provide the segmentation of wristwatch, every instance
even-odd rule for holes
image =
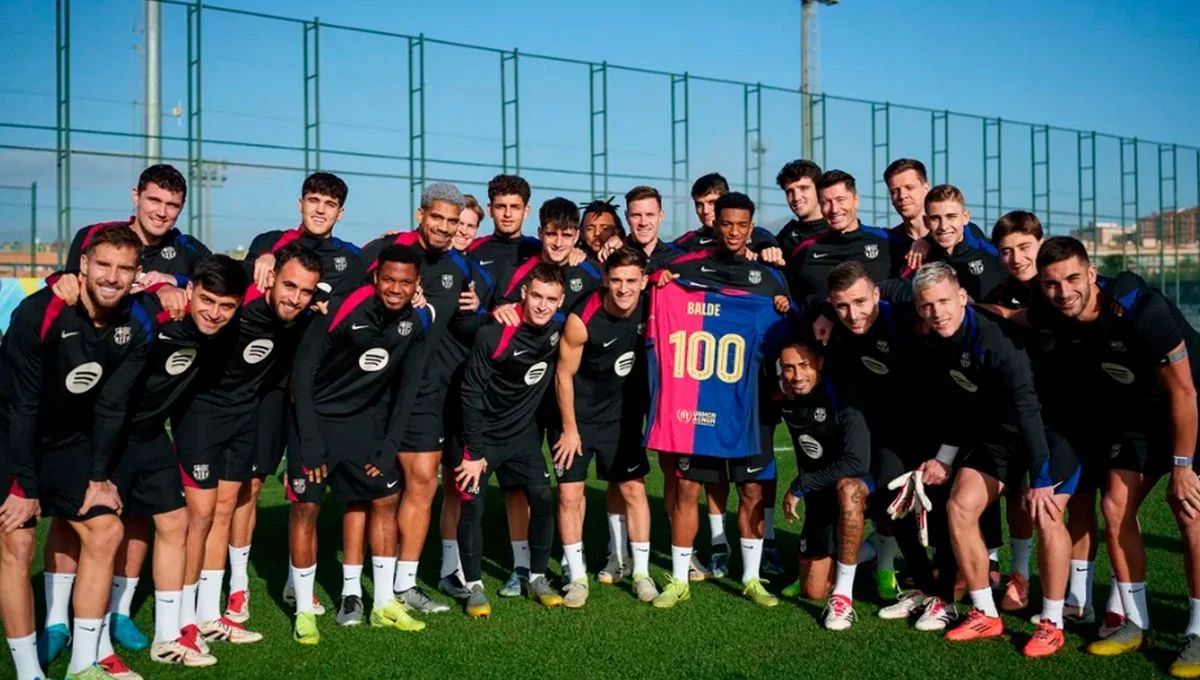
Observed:
[[[1173,465],[1177,467],[1192,467],[1193,463],[1193,456],[1185,456],[1175,455],[1173,458]]]

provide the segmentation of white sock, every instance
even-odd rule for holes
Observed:
[[[1194,598],[1189,598],[1190,606],[1189,621],[1184,635],[1200,635],[1200,599]]]
[[[69,626],[69,620],[71,597],[75,577],[75,573],[56,573],[44,572],[44,586],[47,611],[45,623],[46,628],[58,624]]]
[[[376,557],[372,556],[372,569],[374,582],[373,593],[373,607],[378,608],[384,606],[394,597],[393,591],[387,586],[394,581],[397,560],[393,557]]]
[[[607,516],[609,529],[610,543],[610,555],[615,555],[622,566],[627,563],[629,555],[627,529],[626,518],[624,514],[619,514],[609,513]]]
[[[285,589],[290,589],[294,590],[295,585],[294,580],[294,566],[289,556],[288,565],[288,571]]]
[[[132,602],[139,579],[138,577],[132,577],[114,576],[110,598],[110,612],[121,614],[129,618]]]
[[[878,562],[877,569],[895,571],[895,558],[898,546],[897,540],[892,536],[886,536],[875,532],[874,537]]]
[[[307,568],[301,569],[293,566],[291,569],[296,599],[296,613],[313,612],[313,595],[315,580],[316,564]]]
[[[1010,544],[1012,555],[1012,562],[1011,569],[1013,573],[1018,573],[1028,580],[1030,575],[1029,570],[1032,545],[1032,538],[1024,539],[1014,538],[1010,538]]]
[[[522,541],[511,541],[513,557],[514,570],[518,568],[523,568],[527,570],[530,568],[530,550],[528,540]]]
[[[678,581],[684,582],[688,582],[688,574],[692,556],[693,549],[690,547],[682,547],[671,545],[672,563],[672,578]]]
[[[746,583],[760,578],[760,570],[764,539],[754,539],[740,538],[741,555],[743,564],[742,582]]]
[[[83,619],[76,617],[74,624],[68,672],[73,675],[84,671],[98,660],[96,656],[102,629],[102,619]]]
[[[343,580],[341,593],[341,597],[354,596],[362,597],[361,577],[363,569],[363,564],[343,564],[342,568],[343,574]]]
[[[224,570],[202,570],[197,595],[197,617],[200,622],[214,621],[221,617],[220,600],[224,574]]]
[[[7,638],[12,657],[17,680],[32,680],[46,677],[38,660],[36,645],[36,632],[21,638]]]
[[[970,596],[973,606],[981,611],[986,615],[990,617],[998,617],[998,612],[994,603],[993,595],[990,588],[985,587],[984,589],[970,591]]]
[[[1122,617],[1126,616],[1118,585],[1115,580],[1111,583],[1108,601],[1106,607],[1106,612],[1112,613]]]
[[[198,587],[198,583],[185,584],[182,590],[182,596],[180,606],[180,629],[184,628],[190,625],[195,625],[198,623],[196,610]]]
[[[180,635],[180,616],[183,595],[183,591],[155,591],[155,631],[154,642],[168,642],[177,639]]]
[[[564,545],[563,548],[570,573],[570,577],[573,581],[582,579],[586,580],[586,567],[584,566],[583,545],[581,541],[576,543]]]
[[[106,613],[104,617],[101,621],[101,629],[98,641],[97,652],[96,657],[98,661],[102,661],[115,653],[112,643],[110,624],[112,611]]]
[[[633,574],[649,576],[650,544],[647,540],[646,542],[631,542],[632,552]]]
[[[440,576],[443,578],[457,574],[461,571],[461,562],[457,540],[441,540],[442,550]]]
[[[774,507],[769,507],[763,509],[764,517],[764,540],[772,543],[775,539],[775,528],[774,521],[775,511]]]
[[[1083,608],[1091,604],[1092,583],[1094,576],[1094,561],[1071,560],[1068,589],[1066,597],[1066,603],[1072,606]]]
[[[1063,617],[1064,600],[1052,600],[1043,598],[1043,607],[1041,619],[1050,621],[1056,628],[1064,628]]]
[[[719,546],[727,546],[727,542],[725,534],[725,518],[724,514],[708,514],[708,519],[710,526],[710,533],[711,537],[710,544],[715,550]]]
[[[482,589],[483,583],[479,580],[475,581],[469,581],[465,582],[465,586],[466,586],[468,590],[473,590],[475,586],[479,585]]]
[[[1127,620],[1143,630],[1149,630],[1150,623],[1144,582],[1117,583]]]
[[[231,544],[228,548],[230,583],[228,592],[248,591],[248,565],[251,546],[249,544],[242,547],[236,547]]]
[[[407,561],[399,560],[396,567],[395,584],[395,592],[402,593],[416,586],[416,577],[419,563],[416,561]]]
[[[836,578],[832,595],[841,595],[853,601],[853,585],[856,573],[857,564],[846,565],[838,561],[836,571]]]
[[[999,548],[988,548],[988,557],[989,561],[999,562]]]

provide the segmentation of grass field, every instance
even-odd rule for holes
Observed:
[[[338,507],[330,503],[322,517],[323,556],[318,569],[318,596],[332,612],[319,619],[323,639],[318,647],[303,647],[291,641],[291,620],[279,603],[287,566],[286,541],[287,504],[278,481],[273,478],[264,494],[251,565],[252,617],[249,626],[265,634],[263,643],[240,647],[214,646],[220,662],[215,668],[194,670],[155,664],[144,654],[125,653],[125,661],[148,678],[288,678],[477,677],[488,678],[699,677],[840,677],[873,678],[1053,677],[1057,678],[1150,677],[1163,673],[1180,646],[1177,637],[1187,620],[1187,596],[1181,571],[1180,540],[1162,495],[1162,483],[1147,503],[1142,517],[1149,553],[1149,589],[1152,620],[1161,633],[1151,651],[1110,659],[1092,658],[1081,650],[1094,630],[1069,630],[1067,648],[1048,660],[1030,661],[1019,653],[1033,628],[1025,617],[1005,616],[1007,634],[1002,640],[953,645],[930,633],[919,633],[900,622],[879,620],[868,569],[861,570],[856,602],[860,621],[848,632],[830,633],[818,625],[823,603],[785,599],[776,609],[759,609],[741,596],[739,581],[733,578],[693,585],[691,600],[664,612],[639,603],[625,583],[610,587],[593,583],[589,603],[583,610],[545,609],[527,600],[492,597],[494,612],[489,620],[469,620],[458,611],[425,618],[429,628],[416,634],[360,628],[342,629],[334,624],[332,610],[342,577],[334,548],[340,543]],[[484,570],[486,588],[492,594],[507,575],[511,557],[500,493],[489,494]],[[592,575],[604,562],[607,541],[602,486],[589,484],[586,546]],[[669,564],[666,520],[661,511],[661,480],[656,467],[649,484],[653,513],[653,576],[660,583]],[[147,568],[135,604],[135,618],[144,632],[152,632],[152,589]],[[422,559],[420,581],[435,592],[440,547],[434,534]],[[781,523],[777,530],[784,556],[794,554],[800,523]],[[1108,591],[1108,563],[1102,559],[1097,569],[1095,598],[1103,605]],[[790,480],[795,466],[790,451],[778,451],[782,480]],[[33,568],[41,621],[41,559]],[[65,657],[48,669],[52,678],[65,675]],[[703,523],[697,543],[707,555],[707,525]],[[0,666],[0,678],[13,673],[7,656]],[[1036,577],[1031,600],[1040,608]],[[739,571],[735,539],[734,575]],[[733,515],[727,524],[736,532]]]

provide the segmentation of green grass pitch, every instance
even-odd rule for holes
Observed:
[[[469,621],[457,608],[446,614],[424,616],[429,628],[419,633],[338,627],[332,618],[341,578],[336,548],[341,540],[338,506],[330,502],[322,513],[318,595],[330,612],[318,620],[323,639],[317,647],[303,647],[291,641],[291,619],[279,603],[287,568],[287,506],[279,481],[271,479],[264,493],[251,562],[251,627],[265,634],[264,642],[248,646],[213,645],[220,664],[208,670],[155,664],[146,653],[123,652],[126,662],[148,678],[448,678],[470,676],[481,678],[760,677],[895,678],[1053,677],[1057,679],[1161,676],[1181,645],[1177,639],[1187,621],[1187,595],[1181,569],[1181,542],[1159,486],[1141,514],[1149,555],[1148,585],[1152,619],[1158,635],[1150,651],[1107,659],[1091,657],[1081,650],[1094,634],[1092,628],[1068,630],[1066,649],[1046,660],[1026,660],[1019,651],[1033,629],[1026,616],[1004,616],[1007,632],[1002,640],[952,645],[933,633],[918,633],[902,622],[880,620],[869,570],[862,568],[856,593],[857,625],[841,634],[823,630],[818,623],[824,603],[786,599],[774,609],[760,609],[741,596],[735,577],[693,585],[691,600],[664,612],[639,603],[626,583],[608,587],[593,582],[589,602],[583,610],[545,609],[525,599],[501,599],[494,593],[507,574],[511,558],[501,493],[489,493],[484,570],[494,609],[491,619]],[[604,562],[607,539],[602,485],[589,483],[586,547],[592,576]],[[649,483],[653,520],[652,576],[660,582],[669,568],[668,533],[661,507],[661,477],[655,464]],[[152,588],[147,565],[135,602],[135,619],[145,633],[152,633]],[[421,566],[420,580],[431,593],[435,591],[440,555],[435,523]],[[779,542],[785,556],[794,555],[800,524],[783,522],[781,509],[777,514]],[[1101,609],[1107,596],[1109,574],[1102,545],[1094,593]],[[794,458],[781,435],[777,447],[782,483],[794,475]],[[729,515],[734,577],[739,571],[733,514]],[[41,621],[40,554],[33,571]],[[66,654],[48,670],[52,677],[64,677]],[[697,545],[707,557],[707,525],[702,521]],[[1041,608],[1036,575],[1030,601]],[[0,662],[0,678],[12,673],[9,659]],[[364,585],[368,604],[371,590],[368,566]],[[781,580],[770,587],[777,592],[784,584]],[[562,554],[556,540],[553,557]]]

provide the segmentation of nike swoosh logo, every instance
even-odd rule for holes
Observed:
[[[364,329],[369,327],[369,324],[352,324],[351,329],[352,330],[357,330]]]
[[[513,356],[515,357],[529,352],[531,350],[518,350],[513,352]]]
[[[615,338],[601,344],[605,349],[615,343],[617,339]]]
[[[704,267],[706,266],[701,266],[700,271],[704,273],[716,273],[718,270],[712,268]]]
[[[544,476],[547,478],[549,478],[550,475],[548,471],[544,473]]]
[[[491,264],[494,263],[494,260],[480,260],[479,263],[482,266],[486,266]]]
[[[158,335],[158,339],[170,341],[172,338],[164,333],[160,332]]]
[[[69,332],[67,331],[62,331],[61,336],[62,340],[79,334],[79,331],[73,331]]]
[[[698,240],[698,243],[702,245],[707,244],[712,242],[714,240],[711,238],[703,238]]]
[[[827,257],[832,254],[830,253],[812,253],[812,258],[815,259],[819,259]]]
[[[1076,568],[1075,571],[1079,573],[1085,573],[1089,570],[1085,567],[1086,568]]]
[[[81,630],[89,632],[95,632],[97,629],[93,627],[89,627],[83,626],[81,624],[80,628]]]
[[[389,489],[394,487],[398,484],[398,480],[390,483],[386,485]]]
[[[747,468],[746,472],[748,473],[746,474],[755,474],[763,470],[762,466],[757,468]]]
[[[627,473],[631,473],[637,470],[640,466],[641,465],[634,465],[634,466],[627,468]]]

